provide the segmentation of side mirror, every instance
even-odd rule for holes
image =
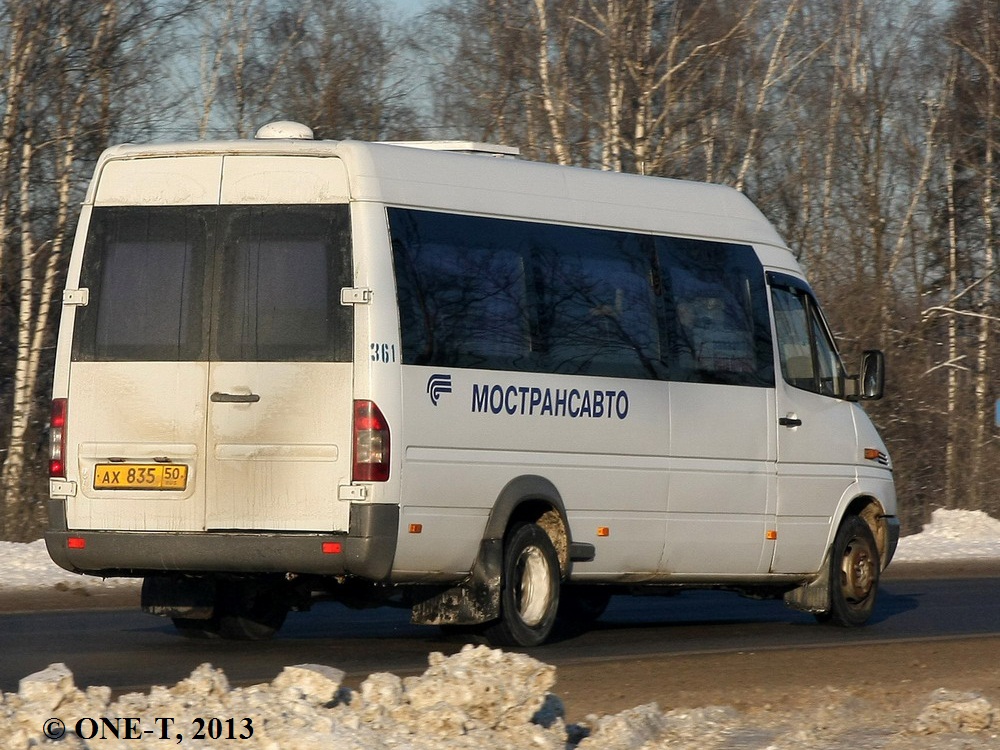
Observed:
[[[884,394],[885,364],[884,352],[878,350],[865,350],[862,355],[861,370],[860,374],[857,378],[857,391],[850,400],[877,400],[882,398]]]

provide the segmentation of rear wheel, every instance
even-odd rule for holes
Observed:
[[[237,580],[229,582],[220,582],[216,613],[219,633],[223,638],[239,640],[267,640],[274,636],[283,624],[290,607],[286,588],[283,581],[257,580]]]
[[[574,636],[585,632],[605,611],[610,601],[611,595],[611,588],[604,586],[580,585],[569,585],[561,587],[557,619],[557,626],[561,635],[568,636]]]
[[[488,639],[493,646],[535,646],[544,642],[551,632],[556,619],[559,604],[560,568],[557,554],[549,536],[537,524],[524,524],[512,528],[505,543],[499,619],[487,627],[485,632]]]
[[[563,587],[560,592],[559,617],[589,625],[600,617],[605,611],[610,601],[611,595],[611,588],[604,586],[575,585]]]
[[[830,559],[830,583],[831,605],[829,612],[818,615],[817,619],[844,627],[857,627],[865,624],[870,618],[874,610],[880,574],[880,558],[874,537],[868,524],[858,516],[848,516],[843,521],[835,537]]]
[[[197,639],[203,639],[216,638],[220,637],[219,629],[220,625],[217,617],[206,619],[187,618],[179,617],[172,617],[172,621],[179,634],[186,638]]]

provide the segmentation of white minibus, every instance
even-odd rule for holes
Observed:
[[[497,645],[536,646],[562,625],[578,628],[600,615],[610,596],[710,588],[778,599],[836,625],[861,626],[872,615],[880,574],[893,556],[899,533],[891,458],[859,402],[882,396],[884,364],[880,351],[865,351],[857,374],[848,374],[812,291],[783,239],[746,197],[728,187],[527,162],[509,147],[460,142],[394,143],[316,140],[306,125],[279,121],[263,127],[252,140],[116,146],[102,154],[85,197],[63,297],[52,406],[48,551],[60,566],[86,575],[143,577],[142,609],[169,618],[186,634],[251,639],[272,636],[289,612],[326,597],[354,606],[397,605],[411,608],[413,621],[475,631]]]

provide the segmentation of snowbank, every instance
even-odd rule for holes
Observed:
[[[1000,559],[1000,522],[981,511],[937,509],[933,511],[931,521],[923,527],[921,533],[901,539],[894,560],[898,562],[925,562],[979,559]]]
[[[342,672],[327,666],[309,664],[287,667],[271,683],[231,689],[223,672],[204,663],[172,688],[154,687],[147,693],[130,693],[112,701],[109,687],[77,688],[66,665],[56,664],[21,680],[18,692],[0,696],[0,748],[25,748],[55,744],[68,750],[98,747],[113,750],[136,747],[136,739],[168,741],[170,745],[278,750],[324,747],[340,750],[381,750],[386,747],[413,750],[696,750],[724,747],[786,749],[856,747],[857,730],[850,712],[839,723],[820,711],[819,722],[802,717],[792,725],[751,726],[736,708],[719,706],[662,712],[656,704],[643,705],[612,716],[589,716],[584,724],[565,725],[561,700],[549,691],[555,683],[556,669],[525,655],[469,646],[451,657],[432,653],[428,670],[422,676],[402,678],[385,672],[371,675],[356,692],[341,687]],[[994,747],[1000,713],[980,695],[939,690],[908,728],[883,733],[884,742],[865,746],[887,748],[937,747],[937,737],[949,742],[959,736],[963,748]]]
[[[103,716],[136,718],[131,734],[153,730],[148,736],[201,747],[280,748],[332,747],[359,750],[390,747],[423,748],[564,748],[567,732],[562,720],[561,703],[548,692],[555,680],[555,668],[523,655],[470,646],[450,658],[432,653],[429,668],[422,676],[402,678],[386,673],[372,674],[356,692],[341,688],[341,671],[320,665],[287,666],[271,683],[231,689],[223,672],[205,663],[172,688],[154,687],[148,694],[131,693],[111,702],[109,688],[76,689],[70,671],[61,663],[21,680],[17,694],[5,694],[0,709],[0,737],[4,747],[28,747],[32,741],[43,742],[46,721],[56,716],[67,729],[60,747],[73,748],[92,747],[84,741],[102,730],[90,721]],[[100,748],[134,747],[134,743],[105,729]],[[204,728],[205,739],[197,741],[198,720],[219,717],[220,725]],[[119,735],[125,734],[124,724],[119,723]]]
[[[61,568],[52,561],[47,552],[44,540],[38,540],[30,543],[21,543],[0,541],[0,569],[4,570],[4,574],[0,581],[0,590],[51,588],[56,587],[68,589],[86,588],[91,589],[102,589],[110,587],[137,587],[142,582],[135,579],[119,578],[101,579],[72,573]]]

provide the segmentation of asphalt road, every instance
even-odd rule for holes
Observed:
[[[108,685],[117,691],[146,690],[152,685],[173,685],[205,661],[223,669],[234,686],[269,681],[286,665],[321,662],[344,670],[351,686],[372,672],[387,671],[402,675],[424,671],[429,652],[454,653],[465,641],[446,637],[437,628],[410,625],[406,610],[381,609],[353,611],[336,604],[319,604],[309,613],[292,613],[274,641],[257,643],[189,640],[177,635],[170,622],[132,609],[24,612],[0,615],[0,691],[14,692],[21,677],[61,661],[73,671],[77,686]],[[534,657],[556,666],[606,662],[626,662],[669,655],[826,648],[855,644],[899,643],[1000,635],[1000,577],[940,578],[887,578],[883,582],[875,615],[868,627],[846,630],[817,624],[813,617],[787,609],[781,602],[749,600],[724,592],[689,592],[673,597],[617,597],[591,631],[529,651]]]

